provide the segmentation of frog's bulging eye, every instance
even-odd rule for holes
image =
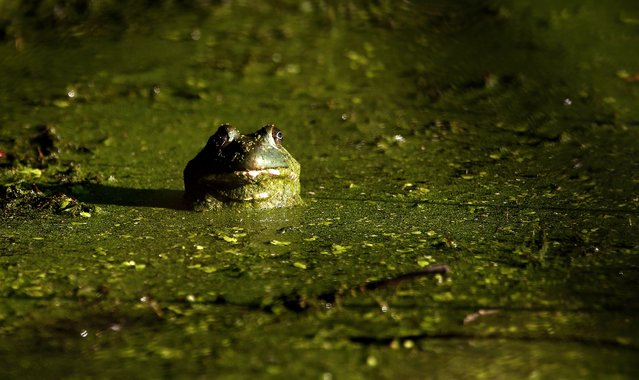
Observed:
[[[216,146],[221,147],[225,146],[228,142],[228,135],[223,135],[219,134],[221,135],[215,135],[215,142]]]
[[[210,137],[209,142],[209,144],[212,144],[217,147],[220,148],[224,146],[228,143],[229,139],[229,135],[228,135],[227,131],[220,127],[216,133]]]
[[[215,134],[210,137],[209,142],[215,145],[216,147],[221,148],[225,146],[229,143],[235,138],[238,133],[235,128],[228,124],[222,124],[218,129]]]
[[[271,132],[273,140],[278,144],[282,141],[283,137],[283,135],[282,131],[277,128],[273,127]]]

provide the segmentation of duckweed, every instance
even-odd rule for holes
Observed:
[[[251,377],[323,378],[568,378],[637,378],[636,352],[639,347],[637,297],[637,121],[636,60],[637,38],[631,2],[558,4],[552,1],[372,2],[164,2],[124,6],[113,0],[60,2],[45,0],[26,5],[0,4],[0,51],[3,79],[0,83],[0,351],[3,378],[46,377],[246,378]],[[225,122],[247,125],[279,124],[286,133],[286,147],[302,166],[301,186],[306,205],[288,210],[222,210],[201,214],[190,211],[183,201],[182,170],[218,125]],[[436,264],[445,264],[446,272],[408,276]]]

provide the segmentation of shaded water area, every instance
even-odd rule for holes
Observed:
[[[314,379],[425,378],[599,378],[627,379],[639,377],[639,49],[639,3],[632,1],[270,1],[141,2],[121,7],[116,0],[11,2],[0,0],[0,213],[0,378],[307,378]],[[284,132],[284,146],[300,163],[303,206],[270,210],[191,211],[183,200],[182,169],[224,121],[247,133],[273,122]],[[448,272],[402,276],[442,264]]]

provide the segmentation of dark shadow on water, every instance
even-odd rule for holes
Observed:
[[[177,210],[192,210],[191,206],[184,199],[184,191],[169,189],[142,189],[94,184],[82,184],[82,192],[72,192],[79,201],[92,204],[104,204],[124,206],[163,208]],[[496,205],[482,204],[483,207],[510,209],[526,209],[549,210],[569,212],[579,212],[621,214],[637,214],[637,210],[625,208],[621,209],[609,208],[595,208],[562,206],[536,205]],[[347,202],[368,202],[372,201],[382,203],[428,204],[441,206],[468,207],[471,203],[463,202],[442,202],[423,200],[393,200],[371,197],[367,198],[329,197],[316,196],[312,198],[319,200]]]
[[[93,184],[83,185],[83,191],[74,195],[79,201],[94,204],[104,204],[124,206],[164,208],[178,210],[190,210],[189,206],[183,198],[183,190],[159,189],[141,189]]]

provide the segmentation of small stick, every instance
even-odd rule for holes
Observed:
[[[406,273],[390,278],[369,282],[364,283],[355,288],[357,288],[363,292],[389,286],[395,286],[404,281],[423,276],[426,276],[438,274],[446,274],[451,270],[446,264],[435,264],[412,272]]]

